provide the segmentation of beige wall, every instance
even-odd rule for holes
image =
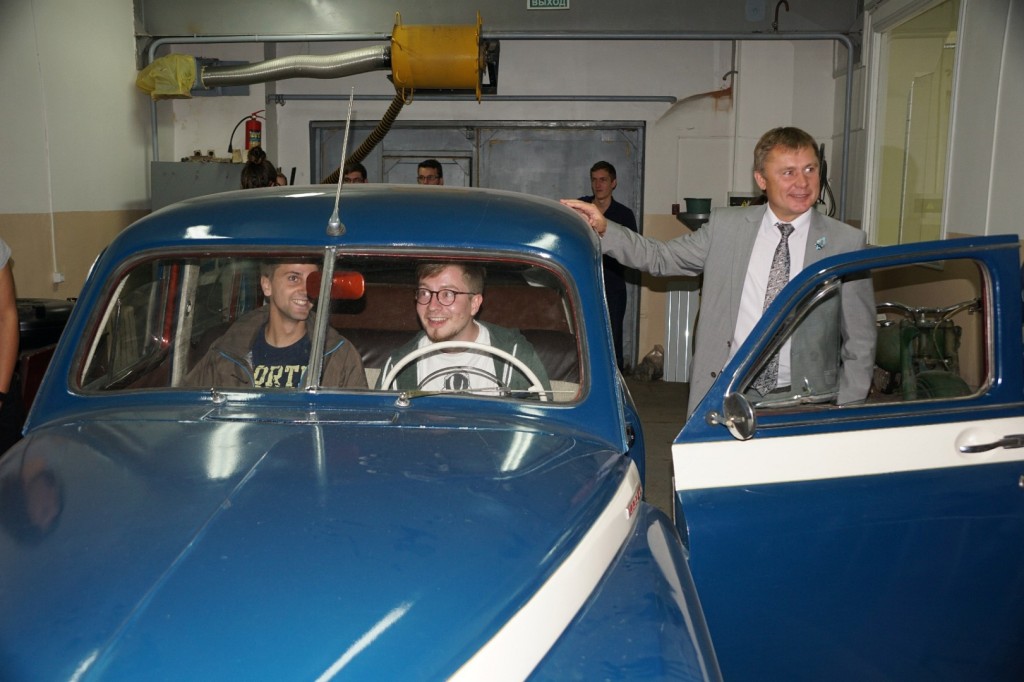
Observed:
[[[15,284],[20,297],[75,298],[95,257],[121,229],[148,210],[149,125],[148,98],[134,87],[136,67],[132,0],[51,1],[3,0],[0,4],[0,81],[5,89],[0,101],[0,146],[5,156],[0,168],[0,236],[12,247]],[[65,282],[54,285],[55,276]]]
[[[12,249],[12,269],[19,297],[45,298],[72,298],[78,295],[93,261],[119,232],[147,212],[139,210],[119,211],[79,211],[53,214],[52,230],[50,214],[7,214],[0,217],[2,228],[0,234]],[[55,284],[51,276],[54,271],[53,234],[58,245],[56,259],[65,280],[62,284]]]
[[[654,277],[644,274],[641,279],[641,294],[639,311],[638,362],[657,344],[666,345],[666,321],[667,285],[671,280],[667,278]],[[671,214],[645,214],[644,219],[645,235],[660,240],[668,240],[691,232],[688,228],[681,223]]]

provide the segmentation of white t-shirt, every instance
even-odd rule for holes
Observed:
[[[11,251],[8,245],[0,238],[0,269],[4,268],[7,265],[11,255]]]
[[[470,350],[451,352],[437,352],[423,357],[417,363],[418,384],[421,389],[433,391],[493,391],[497,395],[505,386],[495,375],[495,364],[493,355]],[[475,342],[485,345],[490,345],[490,333],[484,325],[478,325],[479,332]],[[417,346],[421,348],[432,344],[428,337],[424,336]]]

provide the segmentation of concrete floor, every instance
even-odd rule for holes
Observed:
[[[673,497],[671,475],[671,444],[683,426],[688,396],[688,384],[658,380],[649,382],[627,377],[626,382],[640,415],[646,446],[646,480],[645,495],[648,502],[658,507],[670,516]]]

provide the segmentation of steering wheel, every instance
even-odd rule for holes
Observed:
[[[531,384],[527,392],[538,394],[540,401],[548,401],[547,393],[538,377],[523,361],[507,352],[493,346],[471,341],[444,341],[434,343],[415,349],[404,356],[395,364],[384,378],[381,385],[384,390],[389,389],[396,379],[398,374],[408,365],[414,361],[426,355],[448,349],[459,348],[473,350],[497,357],[509,363],[523,374]]]

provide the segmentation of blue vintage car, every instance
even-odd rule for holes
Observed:
[[[334,222],[335,192],[297,186],[200,198],[157,212],[122,233],[96,263],[34,404],[25,439],[0,462],[0,680],[649,679],[702,680],[1024,679],[1024,368],[1017,237],[974,238],[862,251],[820,261],[790,282],[691,416],[675,441],[673,520],[643,501],[644,443],[636,412],[616,370],[602,290],[598,241],[577,216],[554,202],[502,192],[433,187],[345,186]],[[543,365],[524,390],[394,388],[387,359],[416,334],[416,268],[424,262],[484,264],[488,276],[478,320],[521,330]],[[871,276],[879,305],[877,366],[866,402],[839,406],[832,394],[802,390],[755,401],[747,389],[765,361],[812,316],[833,305],[842,280]],[[265,307],[260,268],[268,261],[316,263],[300,303],[314,302],[311,352],[293,388],[252,388],[196,379],[196,366],[219,350],[228,332]],[[358,350],[367,388],[330,385],[330,356],[346,344]]]
[[[186,202],[154,213],[121,233],[95,263],[41,387],[22,442],[0,460],[0,677],[12,680],[651,679],[719,679],[718,669],[678,534],[668,517],[643,501],[644,445],[638,419],[615,365],[604,301],[597,238],[572,212],[551,201],[494,191],[346,185],[335,222],[333,188],[289,188],[229,193]],[[486,266],[487,278],[478,320],[520,330],[544,365],[528,391],[377,389],[387,358],[419,329],[414,300],[418,264],[465,262]],[[317,302],[310,319],[311,349],[358,349],[367,387],[338,388],[325,380],[331,360],[317,350],[295,371],[292,389],[195,378],[196,366],[264,305],[261,268],[265,262],[317,264],[300,303]]]

